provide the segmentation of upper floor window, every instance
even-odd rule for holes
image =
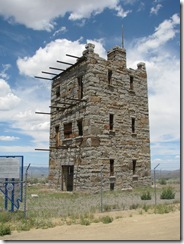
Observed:
[[[114,159],[110,159],[110,176],[114,176]]]
[[[114,126],[114,115],[113,114],[109,114],[109,129],[112,130],[113,130]]]
[[[132,164],[133,174],[134,175],[136,171],[136,160],[132,160]]]
[[[60,87],[59,85],[56,89],[56,96],[57,98],[60,97]]]
[[[81,119],[77,121],[78,130],[78,134],[79,136],[83,136],[83,126],[82,119]]]
[[[64,124],[64,137],[67,138],[71,138],[72,134],[72,123],[70,122],[71,123]]]
[[[132,129],[132,133],[135,133],[135,118],[130,119],[132,120],[131,124],[132,123],[131,127]]]
[[[130,90],[133,90],[135,88],[133,87],[134,77],[133,76],[130,76]]]
[[[109,85],[112,84],[112,70],[108,70],[108,83]]]
[[[83,77],[81,76],[77,78],[78,80],[78,98],[81,99],[83,98]]]
[[[59,147],[60,145],[60,134],[59,125],[55,127],[55,131],[56,137],[55,135],[56,141],[56,147]]]

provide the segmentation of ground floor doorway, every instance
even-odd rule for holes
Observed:
[[[62,190],[65,191],[73,191],[73,182],[74,170],[74,166],[62,166]]]

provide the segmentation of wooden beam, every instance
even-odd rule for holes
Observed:
[[[68,54],[65,55],[71,57],[76,58],[80,58],[80,57]]]
[[[57,75],[59,74],[48,72],[42,71],[42,73],[47,74],[53,75]]]
[[[64,71],[66,70],[64,69],[62,69],[53,67],[49,67],[49,69],[57,70]]]
[[[63,109],[63,107],[53,106],[48,106],[51,108],[58,108]]]
[[[42,114],[51,115],[51,113],[41,112],[35,112],[35,114]]]
[[[51,149],[34,149],[37,151],[51,151]]]
[[[54,79],[44,77],[34,76],[34,78],[43,79],[48,80],[52,80]]]
[[[57,60],[58,63],[61,63],[69,65],[74,65],[71,63],[69,63]]]

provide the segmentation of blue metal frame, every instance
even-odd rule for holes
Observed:
[[[7,177],[5,180],[4,187],[4,191],[0,187],[0,191],[5,195],[5,200],[4,204],[5,210],[8,210],[8,199],[11,203],[11,210],[9,211],[13,212],[15,206],[18,210],[20,206],[20,202],[24,201],[23,200],[23,170],[24,160],[24,156],[16,155],[7,155],[3,156],[0,156],[0,158],[20,158],[19,163],[20,161],[20,173],[19,177],[20,187],[20,197],[16,199],[15,198],[15,193],[14,189],[15,183],[14,184],[15,178],[8,179]],[[7,187],[8,183],[11,183],[13,185],[13,189],[11,193],[11,197],[8,196],[8,192]]]

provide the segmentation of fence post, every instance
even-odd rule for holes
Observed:
[[[100,172],[101,174],[101,192],[100,190],[101,198],[101,212],[103,212],[103,198],[102,200],[103,196],[102,198],[103,190],[103,184],[102,183],[103,179],[102,172],[104,167],[103,165]]]
[[[155,198],[155,206],[156,204],[156,174],[155,169],[161,164],[159,163],[154,169],[154,184]]]
[[[26,206],[27,198],[26,200],[27,194],[27,180],[28,170],[30,166],[30,164],[29,164],[26,170],[25,175],[25,182],[24,197],[24,216],[25,220],[27,216],[26,213],[27,211]]]

